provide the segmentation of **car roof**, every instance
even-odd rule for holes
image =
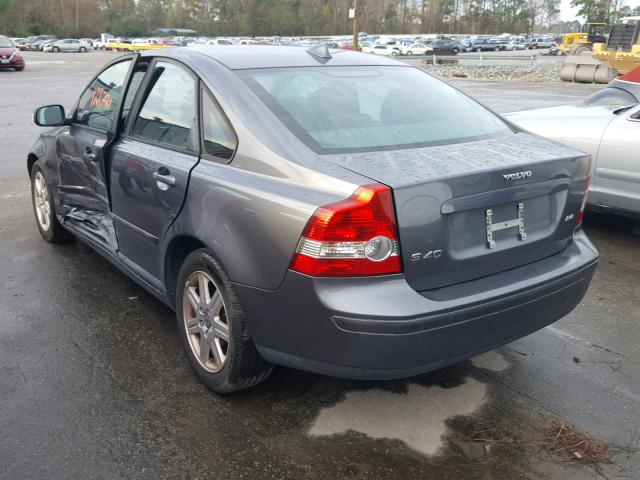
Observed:
[[[193,55],[204,55],[222,64],[231,70],[269,68],[298,67],[312,67],[321,65],[332,66],[381,66],[385,65],[396,66],[408,66],[408,64],[378,56],[360,53],[347,50],[335,49],[330,50],[332,57],[328,59],[320,58],[309,53],[305,47],[272,46],[246,46],[234,45],[232,46],[207,46],[187,47],[146,52],[142,55],[160,55],[170,57],[174,56],[183,58]]]

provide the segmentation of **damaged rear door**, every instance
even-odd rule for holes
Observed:
[[[112,252],[118,249],[109,207],[108,180],[108,147],[117,132],[120,107],[125,92],[130,70],[135,56],[121,58],[104,69],[89,85],[80,98],[69,129],[57,138],[56,153],[60,178],[59,193],[61,208],[61,221],[73,231],[91,240]]]

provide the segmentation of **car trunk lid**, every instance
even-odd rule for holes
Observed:
[[[579,151],[527,133],[519,133],[476,141],[416,149],[329,156],[332,161],[392,188],[397,216],[401,252],[406,279],[415,290],[422,291],[471,280],[533,262],[562,250],[572,237],[586,184],[587,162],[585,155]]]

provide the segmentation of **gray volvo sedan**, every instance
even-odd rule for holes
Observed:
[[[266,378],[275,364],[346,378],[385,379],[407,377],[455,363],[538,330],[566,315],[582,300],[596,266],[598,253],[580,228],[589,178],[589,157],[579,151],[519,130],[459,91],[419,69],[382,57],[323,48],[226,46],[158,50],[115,58],[91,81],[68,116],[60,105],[43,106],[33,114],[36,125],[53,127],[42,133],[27,158],[37,225],[45,241],[58,242],[73,236],[83,240],[176,312],[179,334],[192,369],[208,388],[219,393],[246,388]]]

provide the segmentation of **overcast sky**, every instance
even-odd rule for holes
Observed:
[[[561,9],[560,17],[561,15],[561,20],[566,21],[574,20],[577,14],[578,8],[570,8],[571,0],[561,0]],[[622,3],[628,5],[633,8],[640,6],[640,0],[623,0]]]

